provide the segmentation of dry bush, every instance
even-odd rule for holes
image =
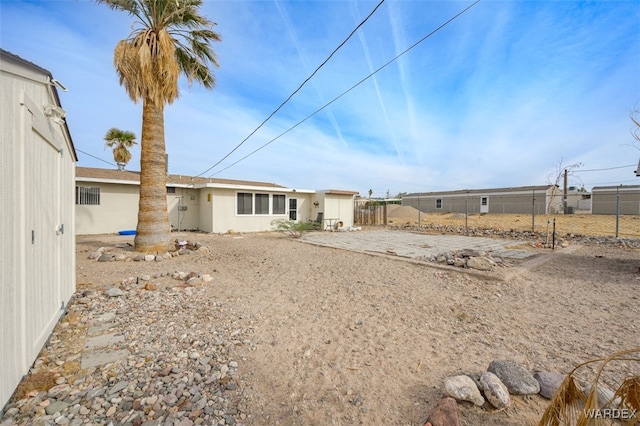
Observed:
[[[53,372],[47,371],[37,371],[29,374],[25,376],[16,389],[12,398],[14,402],[25,398],[33,392],[47,391],[56,385],[56,376]]]
[[[615,353],[608,357],[591,360],[576,366],[565,379],[555,394],[537,426],[550,426],[573,425],[581,426],[614,424],[614,419],[590,416],[586,413],[602,413],[610,409],[623,410],[628,414],[635,413],[631,418],[621,419],[615,419],[625,425],[635,425],[640,424],[640,375],[628,377],[621,382],[615,390],[612,397],[603,402],[603,372],[608,365],[619,361],[627,361],[640,363],[640,347]],[[594,363],[600,363],[596,375],[590,383],[591,387],[587,395],[576,383],[578,379],[578,372],[581,368]]]

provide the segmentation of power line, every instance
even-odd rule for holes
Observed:
[[[632,165],[618,166],[607,168],[596,169],[584,170],[578,170],[580,169],[573,170],[574,173],[587,172],[593,172],[610,170],[626,168],[631,167],[635,167],[638,165],[634,164],[630,164]]]
[[[90,157],[94,158],[112,166],[116,166],[116,164],[109,162],[98,157],[76,148],[76,152],[77,151]]]
[[[345,40],[341,42],[321,64],[290,94],[266,119],[243,140],[227,154],[217,162],[206,170],[195,177],[200,177],[218,165],[227,158],[249,139],[252,136],[269,120],[313,77],[333,56],[360,28],[377,10],[384,2],[386,0],[381,0],[363,21],[358,24],[353,31],[349,34]]]
[[[235,162],[211,175],[209,177],[216,175],[226,170],[242,161],[265,147],[286,134],[300,125],[354,89],[374,75],[386,67],[412,49],[434,34],[481,1],[477,0],[476,1],[442,24],[396,56],[362,79],[345,91],[288,129],[253,151]],[[207,171],[211,170],[215,165],[208,169]],[[219,161],[216,165],[220,163]]]

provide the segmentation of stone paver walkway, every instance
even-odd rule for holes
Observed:
[[[332,232],[312,233],[304,235],[302,240],[311,243],[354,251],[392,254],[403,257],[415,258],[468,249],[486,252],[490,252],[493,257],[497,256],[509,259],[523,260],[538,254],[538,252],[509,248],[524,243],[523,241],[508,240],[476,237],[469,237],[457,235],[434,235],[414,233],[404,231],[376,230],[370,231]]]

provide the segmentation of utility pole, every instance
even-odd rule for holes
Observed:
[[[568,187],[568,171],[566,168],[564,171],[564,178],[563,199],[563,211],[566,216],[567,213],[567,207]]]

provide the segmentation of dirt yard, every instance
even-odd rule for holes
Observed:
[[[100,247],[127,254],[131,249],[115,248],[126,237],[108,236],[77,237],[77,277],[79,290],[94,289],[100,291],[119,286],[126,277],[153,276],[163,271],[184,271],[212,275],[213,282],[197,284],[192,303],[172,307],[188,318],[200,341],[207,341],[207,333],[222,325],[206,323],[203,300],[215,300],[217,308],[250,343],[233,346],[231,357],[239,362],[236,380],[243,398],[236,409],[237,424],[260,425],[422,425],[443,396],[443,378],[462,373],[482,373],[493,359],[515,359],[531,371],[569,372],[576,364],[624,349],[640,347],[640,250],[602,246],[572,247],[552,253],[541,249],[537,261],[497,271],[489,279],[471,275],[460,270],[436,268],[426,264],[311,245],[281,234],[210,235],[193,233],[180,236],[210,247],[210,252],[177,257],[161,262],[98,262],[87,257]],[[510,406],[500,411],[458,403],[458,411],[462,425],[536,425],[548,402],[539,396],[514,397]],[[132,329],[151,320],[167,356],[185,350],[182,341],[165,335],[169,319],[148,317],[142,302],[127,307],[127,313],[141,319],[130,324]],[[154,286],[137,290],[148,298],[176,288],[176,281],[169,276],[152,278]],[[611,387],[625,375],[640,374],[640,364],[631,362],[613,367],[609,379]],[[70,354],[46,354],[41,355],[59,369]],[[587,232],[593,225],[583,226],[591,218],[576,215],[577,223],[570,232]],[[69,350],[83,346],[83,330],[70,334]],[[450,216],[429,215],[426,220],[461,220]],[[514,223],[527,226],[526,216],[513,216]],[[472,218],[489,227],[490,215]],[[61,374],[83,375],[78,369]],[[158,353],[148,353],[146,359],[157,359]],[[92,380],[101,380],[97,371]]]
[[[470,228],[501,229],[511,229],[521,231],[531,231],[533,226],[536,232],[543,233],[552,232],[554,218],[555,220],[557,234],[562,236],[568,234],[592,236],[616,236],[616,217],[612,215],[575,214],[569,215],[539,215],[534,217],[523,214],[469,214],[465,221],[465,215],[460,213],[439,213],[419,214],[415,208],[404,206],[388,205],[388,224],[417,224],[419,219],[422,226],[437,225],[446,226],[465,227],[465,223]],[[640,238],[640,216],[620,216],[618,220],[618,236],[624,238]]]

